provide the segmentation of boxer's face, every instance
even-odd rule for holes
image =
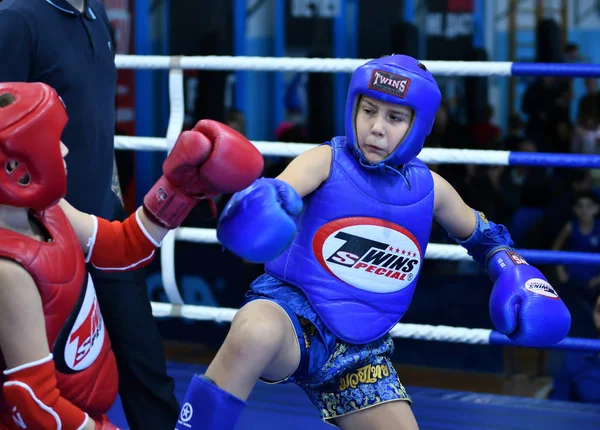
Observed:
[[[363,95],[358,105],[355,121],[356,137],[359,148],[367,160],[372,163],[378,162],[389,156],[401,142],[409,129],[412,122],[413,112],[410,108],[376,100]]]

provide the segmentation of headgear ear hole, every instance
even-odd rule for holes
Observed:
[[[26,186],[30,184],[31,180],[30,174],[26,172],[18,181],[20,185]]]
[[[10,160],[6,163],[5,168],[6,172],[10,174],[11,173],[17,168],[19,164],[18,161],[12,160]]]
[[[15,97],[10,93],[2,93],[4,94],[0,94],[0,108],[3,108],[8,106],[14,102],[15,101]]]

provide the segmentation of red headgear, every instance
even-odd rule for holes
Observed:
[[[61,134],[67,122],[67,113],[63,103],[53,88],[41,83],[0,83],[0,204],[43,210],[54,204],[66,194],[66,175],[60,148]],[[12,169],[12,162],[17,162],[16,168]]]

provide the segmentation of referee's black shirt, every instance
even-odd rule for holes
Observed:
[[[81,14],[65,0],[5,0],[0,2],[0,82],[14,81],[43,82],[53,87],[63,99],[70,119],[61,138],[70,151],[66,159],[68,166],[68,181],[67,200],[79,210],[112,220],[117,200],[111,190],[114,148],[116,72],[110,26],[104,7],[99,0],[88,0],[86,8]]]

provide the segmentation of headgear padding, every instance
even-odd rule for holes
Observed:
[[[66,193],[66,175],[60,148],[61,135],[67,122],[67,113],[64,105],[54,89],[43,83],[0,83],[0,204],[34,209],[40,211],[58,202]],[[17,163],[14,169],[9,166],[12,161]]]
[[[405,137],[397,148],[386,158],[375,164],[384,163],[393,167],[407,163],[416,157],[422,149],[426,137],[431,131],[441,100],[441,93],[431,73],[417,60],[411,57],[403,55],[393,55],[370,61],[356,69],[352,77],[349,88],[345,111],[345,123],[347,142],[357,157],[363,160],[364,164],[371,164],[366,159],[358,147],[355,134],[355,123],[356,111],[360,94],[380,101],[410,107],[413,111],[413,122]]]

